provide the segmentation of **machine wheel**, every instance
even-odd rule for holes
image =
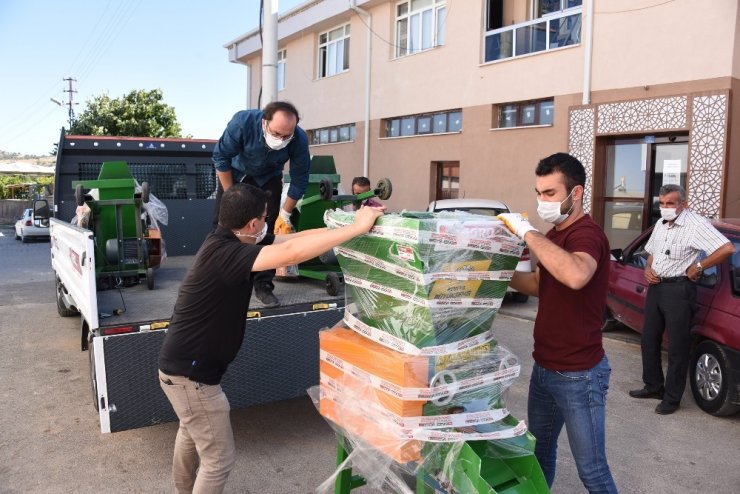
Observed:
[[[330,179],[326,178],[321,178],[319,185],[320,196],[322,200],[331,200],[333,195],[333,185]]]
[[[716,416],[730,416],[740,410],[740,406],[730,402],[730,391],[737,385],[734,381],[727,356],[723,348],[713,341],[706,340],[701,342],[692,354],[690,365],[690,381],[692,393],[697,404],[704,411]]]
[[[94,347],[92,339],[93,339],[92,334],[88,338],[89,366],[91,382],[91,387],[93,402],[93,404],[95,411],[99,411],[99,402],[98,397],[96,376]]]
[[[78,184],[75,189],[74,195],[76,204],[77,206],[81,206],[84,205],[84,197],[83,188],[81,184]]]
[[[148,182],[142,182],[141,187],[141,199],[144,204],[148,203],[150,199],[150,190]]]
[[[65,303],[63,297],[63,292],[64,288],[61,282],[57,276],[56,281],[56,301],[57,305],[58,313],[61,317],[69,317],[77,315],[78,311],[68,308]]]
[[[336,273],[332,272],[326,275],[326,291],[330,296],[334,296],[338,295],[341,284],[339,277]]]
[[[146,273],[147,287],[150,291],[154,289],[154,269],[150,267],[151,268],[147,268]]]
[[[392,193],[392,185],[390,179],[386,178],[381,178],[378,182],[377,186],[375,190],[375,193],[378,198],[382,200],[386,200],[390,198]]]

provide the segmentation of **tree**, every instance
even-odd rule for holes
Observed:
[[[163,97],[162,90],[156,89],[151,91],[139,90],[134,90],[120,98],[112,99],[107,95],[98,96],[87,102],[87,107],[73,123],[69,131],[70,134],[77,135],[139,136],[144,137],[181,137],[181,127],[177,119],[174,108],[162,102]]]

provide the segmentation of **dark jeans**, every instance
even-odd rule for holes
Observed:
[[[649,287],[646,300],[645,319],[641,341],[643,372],[643,380],[647,389],[656,391],[665,386],[664,401],[673,404],[679,404],[685,388],[689,363],[691,321],[696,309],[696,286],[687,280],[673,283],[660,283]],[[661,346],[664,329],[668,331],[668,365],[665,377],[662,369],[661,354]]]
[[[267,226],[269,234],[274,232],[275,223],[280,210],[280,204],[282,188],[282,179],[278,176],[271,179],[262,186],[257,185],[252,177],[247,176],[241,182],[254,186],[262,190],[270,192],[270,196],[267,201],[267,213],[268,217]],[[254,273],[253,282],[255,289],[259,286],[267,286],[270,290],[274,289],[273,279],[276,272],[275,270],[267,270]],[[219,179],[218,184],[213,222],[213,228],[215,229],[218,223],[218,217],[223,189]],[[259,245],[265,245],[268,243],[266,238]]]
[[[529,429],[536,439],[535,454],[542,468],[547,483],[551,487],[555,477],[558,436],[565,425],[572,454],[582,483],[590,493],[601,493],[616,494],[617,490],[607,462],[605,443],[605,406],[611,371],[606,355],[595,367],[581,371],[550,371],[535,363],[530,380],[528,400],[528,413]]]

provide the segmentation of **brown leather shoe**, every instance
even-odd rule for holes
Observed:
[[[655,413],[662,415],[668,415],[673,413],[679,409],[679,404],[673,404],[665,401],[661,401],[655,408]]]
[[[664,389],[662,388],[656,391],[652,391],[646,388],[640,388],[642,389],[633,390],[629,391],[629,395],[634,398],[641,399],[656,399],[663,400]]]

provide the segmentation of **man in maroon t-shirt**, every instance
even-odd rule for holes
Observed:
[[[537,440],[535,454],[551,487],[555,476],[558,438],[564,424],[581,481],[589,492],[617,493],[607,461],[605,443],[605,404],[611,370],[602,345],[601,328],[606,299],[610,257],[609,244],[602,230],[582,209],[586,175],[583,166],[576,158],[564,153],[557,153],[540,161],[535,171],[538,214],[545,221],[556,225],[545,234],[541,234],[520,214],[507,213],[499,216],[515,234],[521,237],[540,261],[534,273],[515,272],[511,285],[520,292],[539,297],[539,305],[534,330],[534,363],[528,397],[528,413],[529,429]]]

